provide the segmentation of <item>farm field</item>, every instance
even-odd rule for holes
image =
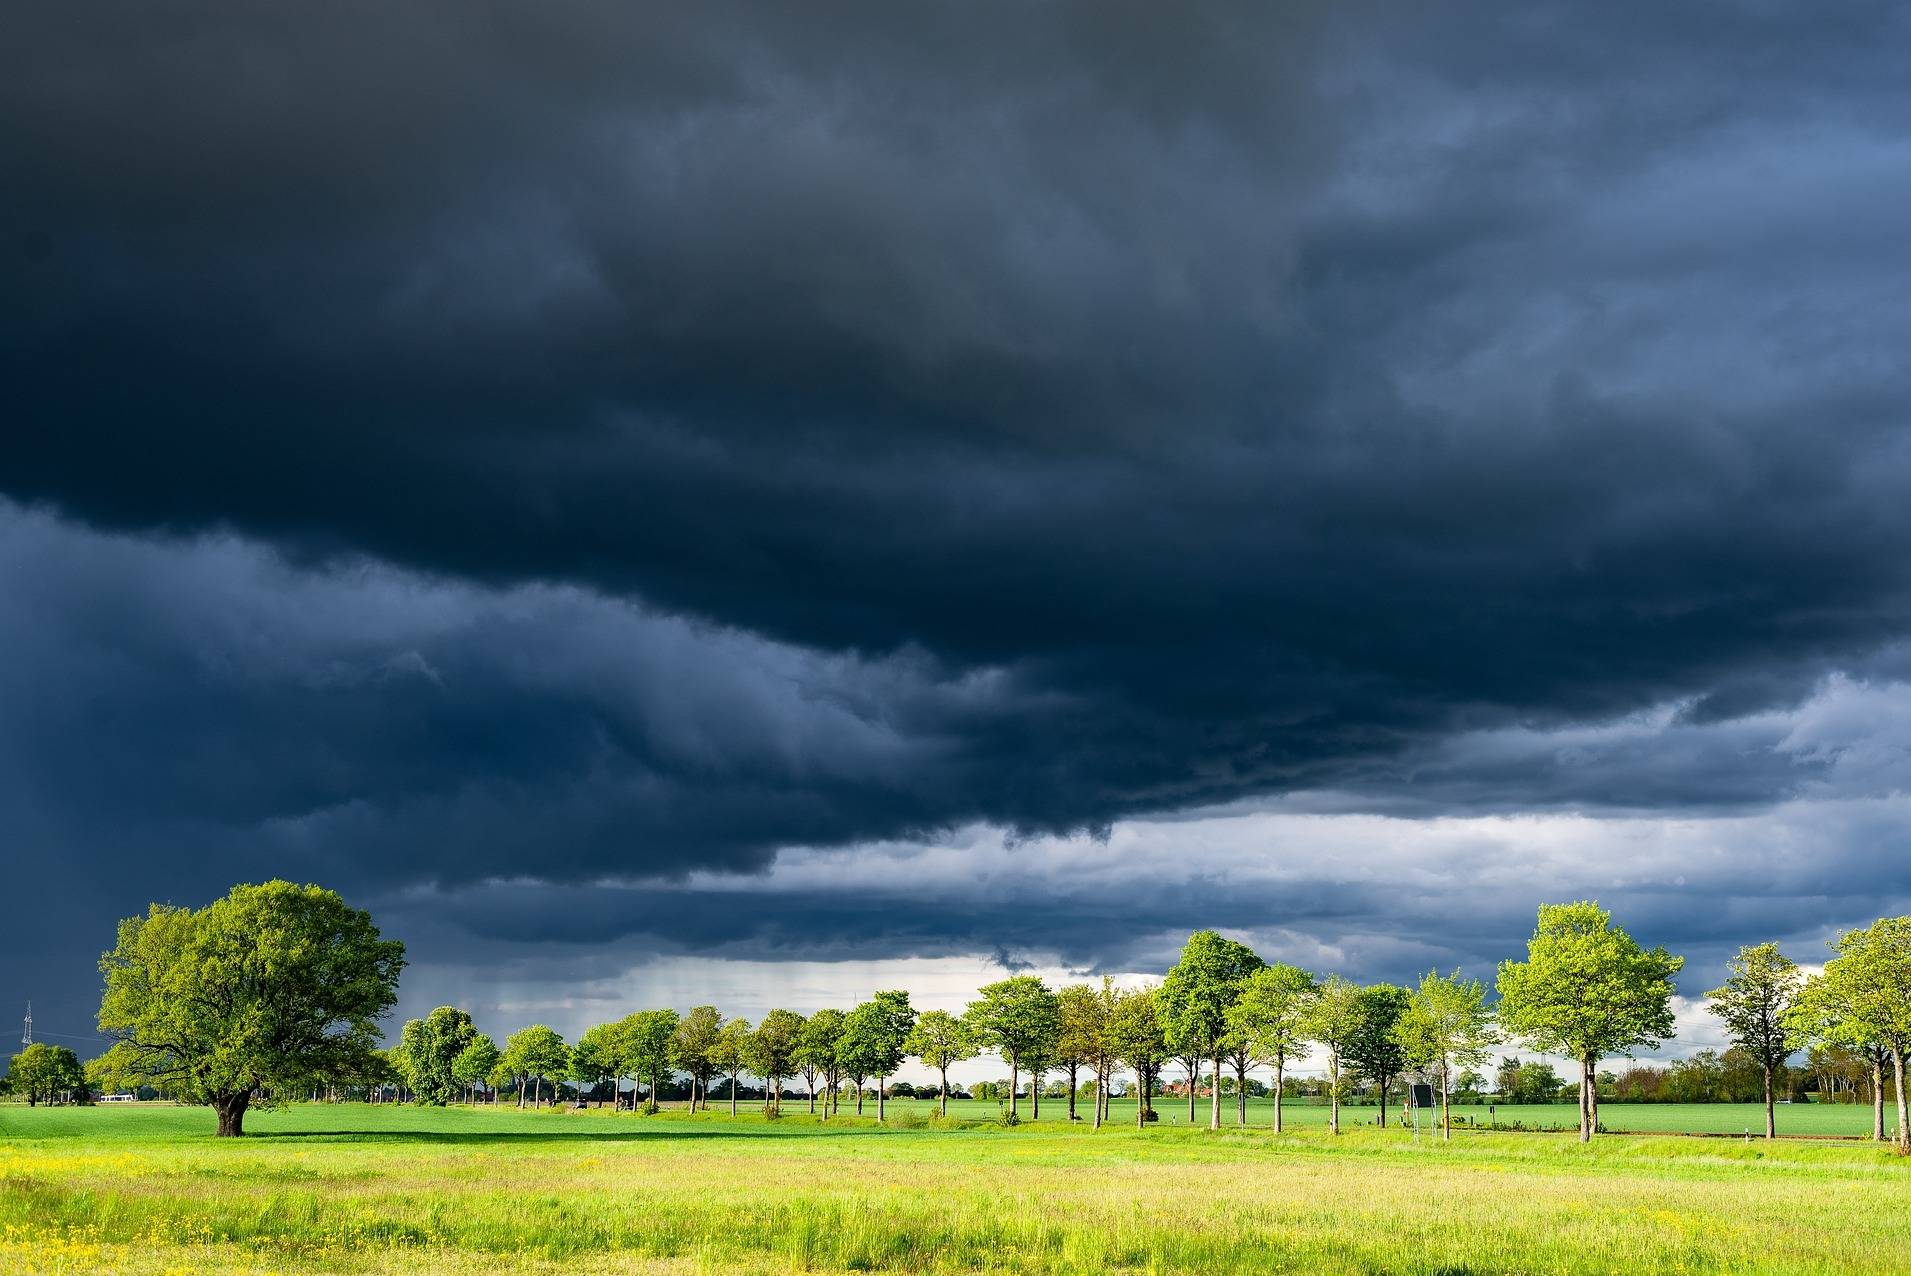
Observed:
[[[1637,1272],[1876,1272],[1911,1243],[1911,1167],[1869,1143],[1776,1143],[1613,1135],[1583,1149],[1569,1135],[1462,1133],[1451,1144],[1360,1126],[1336,1140],[1314,1125],[1287,1133],[1073,1127],[878,1128],[865,1122],[746,1116],[381,1107],[352,1104],[251,1113],[245,1140],[214,1140],[209,1111],[158,1106],[0,1110],[0,1271],[27,1273],[115,1272],[135,1276],[299,1272],[511,1273],[864,1271],[1580,1273]]]

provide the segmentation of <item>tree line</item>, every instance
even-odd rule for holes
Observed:
[[[379,1022],[395,1004],[404,946],[382,937],[368,916],[321,887],[272,882],[240,887],[200,911],[159,905],[120,924],[115,947],[101,959],[105,985],[98,1025],[116,1044],[85,1067],[84,1085],[120,1089],[149,1084],[216,1109],[221,1135],[239,1135],[247,1108],[342,1086],[400,1084],[417,1101],[437,1104],[512,1088],[520,1105],[541,1103],[564,1082],[629,1095],[632,1108],[654,1111],[664,1086],[685,1078],[692,1109],[709,1107],[712,1081],[726,1077],[734,1113],[740,1076],[763,1078],[767,1108],[778,1109],[785,1082],[802,1081],[811,1113],[835,1114],[846,1089],[860,1114],[870,1093],[882,1120],[891,1076],[911,1057],[939,1075],[939,1109],[946,1113],[949,1068],[987,1051],[1010,1068],[1007,1121],[1018,1122],[1022,1077],[1038,1117],[1042,1076],[1065,1074],[1071,1118],[1086,1092],[1094,1125],[1104,1124],[1117,1071],[1133,1074],[1138,1125],[1151,1121],[1164,1067],[1181,1067],[1192,1124],[1200,1078],[1208,1079],[1209,1128],[1220,1127],[1224,1088],[1234,1092],[1237,1123],[1245,1124],[1249,1071],[1272,1070],[1272,1129],[1281,1130],[1285,1070],[1309,1057],[1321,1060],[1331,1131],[1340,1132],[1342,1099],[1357,1079],[1377,1088],[1383,1125],[1393,1088],[1411,1075],[1437,1087],[1444,1133],[1455,1083],[1506,1042],[1575,1061],[1581,1140],[1597,1131],[1601,1061],[1658,1046],[1673,1034],[1671,999],[1683,959],[1637,943],[1593,902],[1542,905],[1524,958],[1499,964],[1492,1003],[1482,981],[1430,971],[1415,986],[1368,985],[1263,960],[1247,946],[1211,930],[1196,931],[1159,982],[1124,990],[1108,979],[1055,989],[1030,974],[986,984],[961,1014],[916,1010],[903,990],[882,991],[850,1010],[770,1011],[756,1024],[709,1007],[646,1010],[588,1029],[572,1044],[546,1025],[528,1025],[497,1045],[455,1006],[407,1022],[394,1046],[381,1050]],[[1706,995],[1740,1055],[1759,1067],[1768,1138],[1774,1135],[1774,1079],[1793,1054],[1811,1045],[1865,1063],[1877,1137],[1883,1138],[1886,1071],[1895,1084],[1898,1149],[1911,1151],[1902,1073],[1911,1038],[1911,918],[1888,918],[1840,936],[1822,973],[1809,977],[1772,942],[1744,947],[1731,961],[1728,981]],[[52,1050],[15,1057],[8,1082],[35,1102],[76,1088],[71,1062]]]

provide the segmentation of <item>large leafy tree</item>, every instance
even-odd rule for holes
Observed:
[[[1061,1032],[1060,1004],[1056,994],[1034,975],[1018,975],[980,987],[977,998],[966,1007],[964,1017],[977,1043],[999,1053],[1011,1069],[1009,1101],[1011,1116],[1016,1113],[1017,1076],[1024,1061],[1044,1058]]]
[[[1177,1054],[1214,1063],[1210,1129],[1220,1128],[1220,1062],[1228,1034],[1227,1015],[1247,977],[1264,964],[1251,949],[1210,929],[1191,934],[1175,966],[1168,972],[1156,993],[1167,1041]]]
[[[634,1013],[622,1021],[620,1035],[620,1054],[622,1065],[630,1075],[644,1081],[648,1088],[647,1106],[655,1111],[661,1080],[672,1071],[673,1049],[680,1021],[675,1010],[660,1009]],[[633,1093],[633,1108],[637,1107]]]
[[[873,1077],[877,1083],[879,1121],[885,1119],[886,1078],[898,1068],[906,1056],[905,1046],[916,1020],[916,1012],[910,1005],[906,991],[879,991],[869,1001],[857,1006],[845,1017],[844,1030],[838,1046],[838,1055],[846,1073],[858,1082],[858,1112],[861,1113],[861,1081]]]
[[[1118,1058],[1111,1032],[1112,1021],[1121,996],[1111,976],[1103,975],[1099,985],[1093,989],[1093,1005],[1088,1007],[1089,1021],[1087,1061],[1095,1077],[1094,1128],[1099,1129],[1108,1116],[1109,1093]]]
[[[498,1065],[501,1053],[490,1037],[478,1033],[453,1060],[451,1069],[454,1080],[470,1092],[488,1084],[490,1077]]]
[[[69,1048],[44,1042],[36,1042],[26,1046],[11,1059],[7,1074],[8,1087],[13,1093],[26,1096],[29,1106],[57,1102],[85,1088],[87,1083],[85,1069],[75,1053]]]
[[[100,962],[106,980],[98,1027],[117,1040],[111,1052],[116,1070],[165,1087],[184,1100],[209,1104],[217,1111],[219,1136],[239,1136],[247,1106],[256,1100],[277,1101],[319,1082],[361,1072],[378,1039],[378,1021],[395,1003],[398,976],[404,964],[402,943],[383,939],[367,913],[348,907],[334,891],[273,881],[235,887],[227,896],[198,911],[154,904],[146,915],[121,921],[115,946]]]
[[[440,1006],[423,1018],[406,1021],[401,1033],[400,1059],[407,1083],[416,1102],[442,1105],[455,1096],[459,1084],[453,1073],[453,1061],[478,1035],[471,1015],[456,1007]]]
[[[932,1010],[920,1015],[904,1047],[906,1053],[920,1059],[924,1065],[936,1069],[940,1079],[938,1114],[946,1115],[948,1092],[948,1068],[956,1063],[973,1057],[976,1052],[968,1027],[962,1020],[944,1011]]]
[[[692,1078],[691,1110],[695,1111],[700,1103],[707,1106],[707,1085],[716,1068],[712,1055],[721,1029],[722,1018],[713,1006],[697,1006],[690,1011],[676,1024],[671,1045],[670,1060],[674,1068],[688,1074]]]
[[[717,1073],[727,1076],[729,1084],[728,1096],[731,1116],[737,1115],[739,1075],[746,1070],[752,1026],[748,1020],[739,1016],[724,1023],[710,1051],[709,1058]]]
[[[1278,1133],[1283,1129],[1283,1083],[1287,1063],[1307,1056],[1306,1018],[1319,988],[1310,973],[1283,962],[1256,970],[1243,982],[1239,996],[1229,1010],[1228,1027],[1231,1048],[1248,1050],[1254,1059],[1272,1067],[1274,1075],[1273,1130]]]
[[[1904,1088],[1905,1056],[1911,1049],[1911,917],[1881,918],[1870,927],[1846,932],[1833,943],[1838,955],[1827,963],[1821,975],[1810,982],[1803,997],[1806,1015],[1817,1014],[1835,1040],[1854,1045],[1869,1045],[1882,1049],[1890,1059],[1896,1084],[1897,1126],[1897,1150],[1911,1154],[1911,1117]]]
[[[1732,1040],[1754,1058],[1762,1069],[1767,1139],[1775,1138],[1775,1073],[1805,1042],[1806,1036],[1793,1021],[1793,1009],[1803,988],[1804,976],[1795,962],[1785,956],[1774,942],[1742,947],[1730,962],[1727,982],[1707,994],[1709,1008],[1725,1025]]]
[[[1309,1003],[1304,1019],[1305,1036],[1326,1048],[1328,1056],[1327,1084],[1330,1101],[1330,1130],[1337,1135],[1340,1131],[1340,1102],[1343,1094],[1345,1057],[1348,1045],[1361,1029],[1366,1016],[1361,987],[1338,975],[1329,975]]]
[[[1860,1071],[1869,1069],[1872,1109],[1872,1140],[1883,1141],[1886,1136],[1884,1113],[1884,1069],[1888,1055],[1861,1014],[1848,979],[1821,975],[1808,977],[1788,1018],[1788,1025],[1803,1036],[1816,1039],[1841,1056],[1848,1055]]]
[[[774,1009],[767,1013],[746,1044],[743,1063],[749,1071],[766,1079],[765,1110],[780,1110],[782,1082],[794,1072],[797,1046],[805,1022],[803,1016],[785,1009]]]
[[[1685,961],[1659,948],[1647,950],[1611,923],[1610,914],[1590,901],[1541,906],[1525,962],[1505,961],[1499,967],[1500,1021],[1508,1032],[1544,1052],[1568,1055],[1580,1063],[1580,1141],[1588,1141],[1597,1127],[1596,1069],[1601,1057],[1659,1045],[1675,1028],[1670,1006],[1675,976]]]
[[[544,1083],[551,1082],[554,1096],[556,1083],[570,1074],[571,1068],[571,1052],[557,1032],[546,1025],[533,1024],[508,1037],[502,1053],[502,1065],[517,1082],[519,1108],[524,1106],[528,1089],[534,1106],[542,1102]]]
[[[608,1023],[595,1025],[585,1030],[572,1048],[570,1078],[579,1084],[579,1105],[584,1103],[589,1092],[605,1082],[616,1078],[620,1069],[620,1045],[618,1024]],[[616,1088],[613,1084],[611,1097],[615,1100]]]
[[[1394,1034],[1410,1066],[1425,1069],[1437,1078],[1441,1096],[1442,1140],[1450,1139],[1450,1097],[1455,1070],[1482,1065],[1499,1038],[1485,1000],[1485,987],[1477,980],[1462,979],[1457,971],[1449,977],[1431,971],[1422,978],[1394,1027]]]
[[[1100,1039],[1104,1026],[1103,1005],[1098,989],[1091,984],[1079,983],[1065,986],[1058,990],[1059,1029],[1054,1050],[1055,1063],[1068,1075],[1068,1117],[1071,1123],[1077,1119],[1077,1096],[1080,1070],[1085,1066],[1092,1067],[1099,1051]]]
[[[1343,1058],[1356,1072],[1375,1083],[1379,1096],[1379,1125],[1386,1126],[1391,1085],[1408,1066],[1405,1050],[1395,1035],[1395,1028],[1410,1002],[1407,989],[1387,984],[1377,984],[1362,988],[1359,1000],[1360,1019],[1356,1029],[1343,1047]]]
[[[1137,1125],[1142,1128],[1152,1117],[1151,1098],[1162,1066],[1171,1057],[1159,1016],[1154,988],[1144,988],[1117,994],[1108,1022],[1107,1038],[1114,1056],[1135,1071],[1137,1091]]]
[[[838,1052],[847,1016],[839,1009],[827,1008],[817,1011],[808,1017],[798,1038],[796,1063],[808,1086],[810,1114],[815,1115],[818,1080],[823,1082],[825,1120],[833,1110],[843,1073]]]

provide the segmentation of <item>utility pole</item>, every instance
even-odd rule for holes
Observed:
[[[32,1046],[32,1025],[31,1004],[29,1000],[24,1021],[22,1044],[23,1048]]]

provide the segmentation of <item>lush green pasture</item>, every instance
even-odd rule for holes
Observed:
[[[1765,1128],[1762,1104],[1619,1104],[1601,1103],[1600,1120],[1605,1129],[1616,1132],[1724,1134],[1760,1133]],[[1866,1137],[1871,1131],[1870,1105],[1790,1104],[1776,1108],[1777,1128],[1781,1135]],[[1518,1125],[1528,1130],[1577,1128],[1577,1108],[1571,1104],[1540,1105],[1454,1106],[1455,1126]],[[1284,1104],[1284,1126],[1326,1125],[1329,1109],[1312,1100]],[[993,1120],[1004,1107],[998,1103],[961,1100],[950,1102],[950,1116]],[[1185,1127],[1189,1118],[1186,1100],[1156,1099],[1156,1108],[1165,1124]],[[1349,1105],[1342,1108],[1342,1124],[1375,1124],[1378,1110],[1372,1105]],[[1249,1125],[1271,1125],[1272,1100],[1249,1099],[1247,1117]],[[1042,1100],[1040,1119],[1044,1122],[1067,1120],[1067,1100]],[[1116,1099],[1113,1119],[1118,1123],[1134,1124],[1134,1104]],[[933,1111],[934,1100],[891,1102],[900,1111]],[[1224,1095],[1221,1120],[1229,1126],[1237,1121],[1236,1101]],[[1208,1099],[1197,1099],[1196,1123],[1205,1127],[1209,1117]],[[1389,1126],[1399,1119],[1398,1103],[1388,1111]],[[1026,1099],[1017,1106],[1023,1119],[1030,1115]],[[1090,1108],[1079,1103],[1078,1114],[1086,1121]],[[864,1110],[874,1112],[873,1101]]]
[[[740,1117],[339,1106],[251,1114],[246,1140],[214,1141],[209,1111],[160,1107],[33,1110],[0,1106],[0,1270],[19,1273],[122,1272],[143,1276],[249,1272],[566,1273],[681,1271],[1136,1272],[1873,1272],[1899,1263],[1911,1234],[1911,1166],[1866,1143],[1777,1143],[1611,1136],[1584,1149],[1568,1136],[1465,1133],[1449,1145],[1362,1126],[1335,1140],[1315,1126],[1288,1133],[1064,1127],[878,1129],[867,1123]]]

